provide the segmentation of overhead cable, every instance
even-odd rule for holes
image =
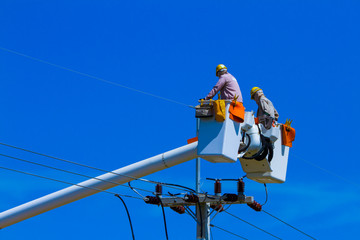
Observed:
[[[47,165],[35,162],[32,161],[19,158],[3,154],[0,153],[0,157],[1,156],[24,162],[31,164],[40,166],[55,170],[71,174],[83,177],[90,179],[94,179],[103,182],[105,182],[113,184],[117,186],[126,187],[131,189],[140,196],[144,199],[147,198],[143,196],[137,191],[135,189],[151,193],[153,193],[153,191],[148,190],[136,187],[131,186],[129,181],[128,184],[129,186],[124,185],[113,181],[101,179],[102,178],[94,177],[90,176],[75,172]],[[164,194],[164,195],[171,196],[173,195]]]
[[[266,183],[264,183],[265,190],[266,196],[265,202],[262,204],[260,205],[263,206],[267,203],[268,199],[268,192]]]
[[[187,214],[192,217],[195,221],[196,223],[200,225],[200,224],[197,219],[194,212],[186,205],[184,205],[185,209]]]
[[[344,180],[342,181],[346,181],[346,182],[354,185],[358,187],[360,187],[360,184],[357,183],[353,181],[349,180],[346,178],[342,176],[328,170],[313,163],[302,158],[302,157],[295,155],[297,154],[292,154],[292,155],[300,160],[301,160],[306,163],[325,172],[338,178]]]
[[[64,181],[56,179],[43,176],[31,173],[18,170],[10,168],[0,166],[0,169],[3,169],[19,173],[45,179],[49,180],[66,184],[74,186],[76,186],[97,191],[106,193],[114,195],[118,193],[91,187],[89,187]],[[118,194],[120,196],[131,198],[138,199],[142,200],[142,198],[131,196],[130,195]]]
[[[6,51],[6,52],[14,54],[45,64],[64,70],[72,72],[80,75],[100,81],[109,84],[113,85],[133,91],[163,100],[188,107],[194,108],[193,106],[174,100],[157,95],[147,92],[130,87],[124,85],[116,82],[111,81],[98,77],[85,73],[66,67],[46,61],[38,58],[34,57],[9,49],[1,47],[0,46],[0,50]]]
[[[117,173],[112,171],[105,170],[100,168],[94,167],[87,165],[68,160],[60,158],[45,154],[30,150],[12,145],[0,142],[0,146],[1,145],[12,148],[27,152],[41,156],[64,162],[95,170],[100,171],[106,173],[110,173],[115,175],[122,176],[135,180],[151,183],[156,184],[160,184],[165,185],[171,188],[179,190],[187,189],[194,192],[194,190],[178,184],[163,183],[156,181],[140,178],[135,177]]]
[[[243,239],[248,240],[248,239],[239,235],[224,229],[218,226],[211,224],[209,225],[212,227],[214,227],[219,229],[223,231],[238,237]]]
[[[295,227],[284,221],[275,216],[264,210],[261,211],[263,212],[274,218],[290,227],[303,234],[315,240],[317,239],[308,234]]]
[[[133,189],[133,191],[144,199],[146,199],[146,197],[141,194],[133,187],[132,187],[130,182],[128,182],[128,186],[129,186],[132,191]]]
[[[167,225],[166,220],[164,207],[161,199],[159,196],[157,196],[160,202],[162,210],[163,216],[164,226],[165,230],[166,238],[168,240],[168,236]]]
[[[228,214],[229,215],[233,216],[233,217],[238,219],[238,220],[242,221],[255,228],[273,237],[281,240],[282,239],[278,237],[263,229],[259,227],[244,220],[237,216],[230,213],[226,211],[222,211]]]
[[[120,194],[115,194],[115,196],[119,198],[122,202],[126,210],[128,217],[129,223],[131,228],[132,236],[133,240],[135,240],[135,237],[133,228],[131,218],[127,207],[125,201],[118,195]]]
[[[217,215],[218,214],[225,210],[228,210],[232,205],[233,204],[228,204],[230,205],[226,208],[224,208],[224,206],[218,210],[216,212],[210,220],[210,222],[213,221],[213,220]],[[212,213],[213,212],[214,212],[216,208],[212,209],[214,210],[209,214],[209,217]]]
[[[93,177],[86,175],[63,169],[39,163],[28,160],[23,159],[7,155],[3,154],[0,153],[0,157],[1,156],[24,162],[44,167],[55,170],[71,174],[87,178],[92,179],[99,180],[97,181],[107,182],[115,185],[130,188],[134,188],[124,185],[120,184],[116,182],[102,179],[95,177]],[[152,191],[139,188],[136,189],[152,193]]]

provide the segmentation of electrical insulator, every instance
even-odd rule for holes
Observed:
[[[175,207],[170,207],[171,209],[180,214],[184,214],[185,212],[185,208],[182,206],[173,206]]]
[[[220,180],[216,180],[214,184],[214,191],[215,195],[220,196],[221,194],[221,184]]]
[[[245,189],[245,184],[243,180],[241,179],[239,179],[238,182],[238,194],[240,195],[244,195]]]
[[[191,195],[186,194],[184,197],[186,202],[197,203],[199,202],[199,198],[198,196],[194,194],[189,194]]]
[[[227,193],[223,195],[222,198],[224,201],[233,202],[234,202],[238,200],[238,195],[234,194]]]
[[[248,206],[256,211],[261,211],[262,209],[262,205],[258,203],[255,201],[253,203],[249,204],[247,204]]]
[[[158,197],[150,196],[146,196],[145,203],[150,204],[154,204],[159,205],[160,203],[160,199]]]
[[[155,188],[155,194],[158,195],[162,195],[162,185],[161,184],[157,184]]]
[[[220,212],[224,211],[224,208],[222,204],[214,204],[210,205],[211,208],[218,212]]]

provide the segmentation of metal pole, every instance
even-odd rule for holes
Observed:
[[[200,191],[200,159],[198,156],[196,159],[196,177],[195,188],[197,193],[201,192]],[[199,118],[197,118],[196,125],[196,134],[198,137],[199,130],[199,126],[200,122]]]
[[[204,240],[210,240],[210,203],[200,203],[201,217],[200,215],[200,211],[198,211],[198,205],[197,208],[197,217],[199,223],[201,220],[202,225],[197,224],[197,239]],[[202,232],[202,236],[201,234]]]
[[[204,240],[210,240],[210,215],[209,217],[210,209],[210,204],[206,203],[200,203],[196,205],[197,228],[197,239]],[[201,181],[200,172],[200,159],[198,156],[196,159],[196,192],[200,194],[200,179]],[[197,117],[196,126],[196,131],[198,137],[200,121]]]
[[[195,142],[181,147],[135,163],[113,171],[115,173],[107,173],[97,177],[96,179],[92,179],[79,183],[83,187],[77,186],[72,186],[50,194],[0,213],[0,229],[4,228],[11,225],[32,217],[53,209],[100,192],[94,189],[105,190],[116,186],[118,186],[110,182],[114,182],[121,184],[131,181],[135,178],[143,177],[150,174],[179,164],[194,159],[197,155],[197,142]],[[106,181],[96,180],[101,179]]]

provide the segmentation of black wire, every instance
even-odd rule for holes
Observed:
[[[43,176],[31,173],[18,170],[10,168],[8,168],[0,166],[0,169],[3,169],[15,172],[20,173],[27,175],[33,176],[44,179],[49,180],[66,184],[74,186],[76,186],[84,188],[99,191],[97,192],[102,192],[110,194],[115,195],[116,193],[105,190],[100,189],[91,187],[84,186],[77,184],[72,183],[56,179]],[[142,199],[137,197],[121,194],[121,196],[126,197],[138,199]]]
[[[266,183],[264,183],[265,190],[266,194],[266,199],[265,202],[261,205],[263,206],[267,203],[268,199],[268,193]]]
[[[138,192],[134,187],[132,187],[130,182],[128,182],[128,185],[131,189],[133,191],[137,194],[143,198],[144,201],[146,198],[147,197],[145,197]]]
[[[163,183],[155,181],[142,178],[139,178],[122,174],[117,173],[112,171],[105,170],[100,168],[94,167],[87,165],[68,160],[52,156],[34,151],[23,148],[8,144],[0,142],[0,146],[1,145],[19,150],[27,152],[41,156],[49,158],[68,163],[95,170],[120,176],[122,176],[135,180],[147,182],[155,184],[162,184],[167,185],[171,188],[176,188],[171,186],[175,186],[190,190],[190,191],[195,192],[197,192],[196,191],[190,188],[183,186],[175,184]]]
[[[24,54],[13,50],[1,47],[0,48],[0,49],[9,53],[15,54],[32,60],[35,61],[45,64],[64,70],[84,76],[90,78],[109,84],[124,88],[135,92],[150,96],[170,102],[189,107],[194,108],[193,106],[174,100],[157,95],[137,89],[130,87],[124,85],[116,82],[111,81],[98,77],[85,73],[66,67],[44,60]]]
[[[157,196],[160,202],[160,204],[162,208],[163,218],[164,222],[164,226],[165,230],[166,238],[168,240],[168,234],[166,220],[165,213],[162,201],[160,197],[158,196]]]
[[[215,225],[212,224],[209,226],[214,227],[215,227],[223,231],[238,237],[243,239],[248,240],[248,239],[243,237],[239,235],[224,229]]]
[[[39,163],[24,159],[11,156],[3,154],[0,153],[0,156],[13,159],[19,161],[25,162],[31,164],[39,166],[44,167],[55,170],[71,174],[83,177],[90,179],[94,179],[100,181],[110,183],[115,185],[124,187],[128,187],[128,186],[120,184],[116,182],[107,180],[101,179],[97,177],[93,177],[88,175],[83,174],[59,168],[50,166],[48,165]],[[152,192],[152,191],[144,189],[138,188],[136,189],[148,192]],[[131,189],[134,190],[133,187],[130,186]]]
[[[135,237],[133,228],[131,218],[127,207],[125,201],[118,195],[120,194],[115,194],[115,196],[119,198],[122,202],[126,210],[128,216],[129,222],[131,228],[132,236],[133,240],[135,240]]]
[[[246,223],[255,228],[264,232],[273,237],[281,240],[282,239],[274,235],[259,227],[244,220],[237,216],[230,213],[225,210],[222,212],[224,212],[234,217],[234,218],[238,218],[237,219]]]
[[[295,227],[284,221],[275,216],[264,210],[261,211],[263,212],[274,218],[290,227],[303,234],[315,240],[317,239],[304,232]]]
[[[189,190],[195,193],[197,192],[193,189],[185,186],[183,186],[178,184],[164,183],[160,183],[159,181],[160,184],[168,186],[172,186],[181,187],[181,188]]]

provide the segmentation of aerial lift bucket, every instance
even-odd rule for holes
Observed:
[[[200,118],[198,138],[198,156],[206,160],[214,163],[223,162],[237,162],[238,148],[240,143],[241,137],[241,124],[230,119],[229,116],[229,109],[231,101],[225,100],[225,120],[221,122],[215,120],[215,116],[210,117],[206,117]],[[206,101],[202,104],[206,105],[210,105],[210,101]]]
[[[258,129],[260,130],[261,134],[270,139],[270,143],[273,148],[272,158],[269,153],[265,158],[257,160],[255,159],[245,159],[244,157],[246,153],[239,154],[239,159],[242,166],[243,171],[247,173],[247,178],[248,178],[260,183],[281,183],[285,182],[286,178],[289,150],[289,146],[282,145],[282,141],[281,126],[277,125],[268,130],[264,128],[262,124],[258,124],[259,128],[255,125],[247,132],[252,135],[250,136],[259,134]],[[251,137],[252,141],[255,137]],[[250,133],[255,132],[254,134]]]
[[[282,144],[281,125],[275,125],[269,130],[265,129],[262,124],[255,124],[253,112],[246,112],[244,122],[239,123],[229,118],[229,109],[231,101],[225,101],[226,111],[225,116],[225,120],[221,122],[215,120],[215,116],[200,117],[198,137],[198,147],[197,152],[198,156],[208,161],[215,163],[225,162],[230,163],[236,162],[239,158],[243,170],[247,175],[248,178],[260,183],[281,183],[285,182],[286,178],[287,167],[289,151],[289,147]],[[272,147],[272,157],[270,153],[261,159],[249,159],[262,149],[264,144],[261,140],[261,134],[269,140]],[[248,145],[246,151],[239,154],[238,152],[240,144]],[[204,101],[203,104],[206,109],[211,104],[210,101]]]

